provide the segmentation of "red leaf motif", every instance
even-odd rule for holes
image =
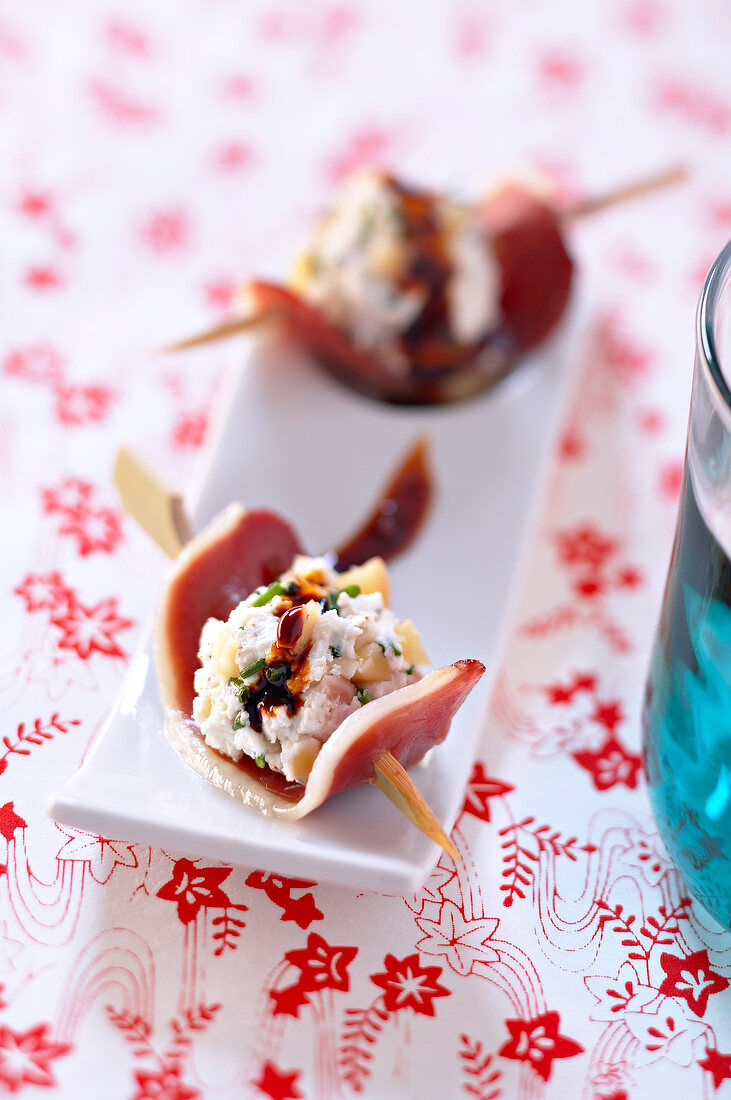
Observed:
[[[69,606],[54,613],[51,617],[51,622],[62,632],[58,644],[59,648],[74,651],[81,660],[88,660],[93,652],[112,657],[124,657],[124,652],[117,643],[116,636],[118,632],[130,628],[134,623],[130,620],[124,619],[117,614],[117,597],[109,598],[101,601],[93,607],[85,607],[74,597]]]
[[[636,788],[641,767],[640,755],[627,752],[618,740],[610,735],[596,752],[585,751],[572,754],[577,763],[591,774],[595,788],[602,791],[617,785],[622,784],[632,789]]]
[[[505,1021],[511,1037],[497,1052],[502,1057],[528,1063],[544,1081],[548,1081],[551,1073],[553,1061],[558,1058],[572,1057],[582,1052],[584,1048],[573,1040],[559,1033],[560,1017],[558,1012],[547,1012],[529,1020],[509,1019]]]
[[[371,980],[375,985],[384,990],[384,1006],[388,1012],[396,1012],[409,1008],[416,1014],[434,1016],[435,1012],[433,1001],[437,998],[451,995],[451,991],[439,984],[437,980],[443,969],[437,966],[421,967],[418,952],[399,960],[389,953],[384,960],[385,971],[370,975]]]
[[[699,1066],[711,1073],[713,1082],[714,1089],[719,1089],[723,1081],[731,1078],[731,1055],[727,1054],[723,1054],[714,1048],[707,1048],[704,1060],[698,1062]]]
[[[703,1017],[706,1011],[709,997],[713,994],[721,992],[730,986],[729,980],[711,969],[708,951],[704,950],[680,957],[669,953],[663,953],[660,958],[660,964],[666,976],[659,988],[661,994],[685,999],[689,1006],[699,1017]]]
[[[177,902],[178,916],[182,923],[187,924],[194,920],[201,908],[225,908],[231,904],[228,896],[219,886],[231,873],[231,867],[198,867],[190,860],[183,858],[175,862],[172,879],[163,885],[156,895],[162,899]]]
[[[490,813],[489,798],[503,796],[515,789],[512,785],[490,777],[486,774],[484,764],[478,760],[474,765],[467,787],[463,812],[471,814],[482,820],[489,822],[491,820]]]
[[[69,1045],[51,1041],[48,1034],[50,1025],[40,1024],[24,1032],[17,1032],[6,1026],[0,1026],[0,1083],[6,1086],[10,1092],[16,1092],[25,1084],[49,1087],[55,1086],[56,1082],[49,1066],[50,1061],[66,1053],[71,1049]]]

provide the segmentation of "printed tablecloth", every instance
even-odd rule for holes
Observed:
[[[731,1093],[731,939],[688,897],[657,837],[642,780],[638,712],[677,506],[692,358],[695,301],[709,263],[731,233],[731,81],[728,64],[731,10],[725,0],[639,0],[380,3],[376,0],[190,0],[186,3],[0,3],[0,503],[3,621],[0,655],[0,1089],[17,1095],[120,1100],[220,1098],[588,1097],[596,1100]],[[549,175],[565,198],[595,191],[681,159],[694,170],[689,184],[574,225],[586,335],[570,349],[574,378],[483,740],[453,837],[464,857],[456,866],[445,856],[416,898],[366,896],[59,828],[46,815],[47,797],[80,765],[124,677],[127,660],[160,587],[163,556],[120,512],[110,478],[115,448],[126,441],[178,486],[193,477],[226,350],[152,360],[147,349],[226,315],[242,274],[280,276],[332,188],[360,163],[386,164],[415,180],[474,194],[507,171],[528,165]]]

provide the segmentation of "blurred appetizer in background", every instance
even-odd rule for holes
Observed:
[[[313,353],[322,366],[346,384],[372,397],[394,403],[433,404],[465,398],[495,384],[555,331],[565,313],[576,271],[564,237],[568,220],[679,180],[685,172],[678,168],[561,210],[539,182],[507,182],[474,203],[459,202],[439,192],[411,186],[384,172],[361,168],[347,182],[314,231],[310,245],[299,257],[289,286],[253,280],[243,287],[242,317],[166,348],[170,352],[214,341],[268,321],[280,321],[293,339]]]

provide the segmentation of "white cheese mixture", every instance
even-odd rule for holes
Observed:
[[[397,344],[398,338],[417,318],[426,300],[426,292],[422,287],[404,288],[401,282],[413,259],[413,244],[407,239],[401,196],[388,177],[372,170],[361,170],[353,175],[344,188],[335,207],[325,216],[309,250],[301,259],[294,281],[303,296],[318,306],[331,322],[346,330],[357,345],[364,350],[378,351],[384,362],[403,372],[409,364]],[[444,196],[434,196],[434,211],[451,268],[446,290],[452,336],[457,344],[470,344],[481,340],[499,321],[499,273],[494,253],[473,209]]]
[[[244,754],[293,780],[304,784],[322,744],[348,715],[373,699],[420,679],[428,660],[411,622],[398,620],[384,604],[383,592],[361,590],[374,586],[371,563],[342,575],[331,569],[323,559],[297,557],[291,569],[268,589],[259,588],[233,610],[226,622],[210,618],[202,629],[199,652],[201,667],[195,672],[193,715],[207,744],[237,761]],[[278,632],[284,614],[294,615],[302,631],[288,650]],[[268,688],[263,700],[256,704],[262,688]]]

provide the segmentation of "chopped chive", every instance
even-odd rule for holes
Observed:
[[[395,644],[391,643],[391,647],[393,651],[393,653],[397,656],[401,656],[402,654],[402,650],[398,647]]]
[[[232,729],[235,731],[243,728],[246,724],[244,711],[242,709],[235,717],[232,724]]]
[[[263,769],[265,766],[265,754],[260,754],[255,757],[255,761],[258,768]]]
[[[330,646],[330,652],[333,658],[337,659],[341,657],[341,651],[339,647],[335,646]]]
[[[256,674],[264,668],[266,662],[264,658],[260,658],[242,670],[240,677],[243,680]]]
[[[262,593],[252,602],[252,607],[260,607],[265,605],[271,601],[274,597],[285,594],[287,588],[278,581],[275,581]]]
[[[349,597],[354,598],[360,595],[361,590],[359,585],[355,584],[351,584],[338,591],[346,593]]]
[[[412,664],[406,670],[406,675],[412,675],[414,671],[415,666]]]
[[[325,605],[323,609],[325,611],[333,610],[338,611],[337,603],[339,592],[334,590],[331,590],[325,600]]]
[[[385,656],[386,649],[385,645],[381,642],[377,642],[381,650],[383,655]]]
[[[283,683],[288,678],[289,672],[289,667],[285,662],[275,663],[266,668],[265,677],[271,684],[276,685]]]
[[[361,705],[364,705],[372,701],[372,697],[369,691],[365,688],[360,688],[357,692],[357,698]]]
[[[236,693],[241,703],[247,702],[250,694],[249,686],[244,683],[242,678],[230,678],[228,683],[235,686]]]

